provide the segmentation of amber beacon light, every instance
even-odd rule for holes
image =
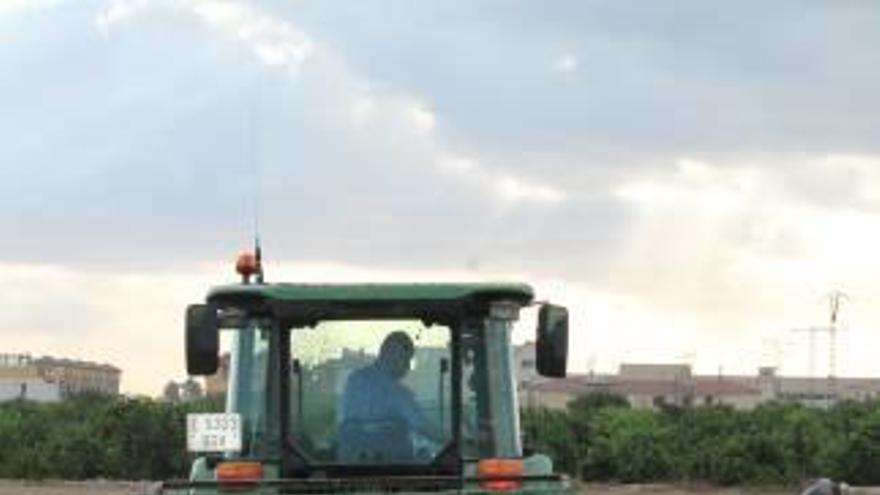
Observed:
[[[251,276],[257,272],[257,261],[255,255],[250,252],[242,252],[238,257],[236,263],[236,272],[241,275],[244,281],[248,282]]]

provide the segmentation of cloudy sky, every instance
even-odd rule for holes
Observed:
[[[752,372],[761,364],[780,365],[786,374],[807,372],[807,337],[790,330],[826,323],[828,291],[839,288],[851,296],[842,310],[838,374],[879,375],[880,309],[880,125],[880,5],[867,1],[816,2],[592,1],[528,2],[212,0],[0,0],[0,274],[0,351],[56,355],[114,363],[124,369],[123,390],[157,395],[168,378],[183,378],[182,319],[184,304],[200,300],[209,285],[233,280],[232,262],[260,223],[271,280],[388,280],[519,279],[572,308],[572,368],[606,370],[630,361],[691,362],[700,372]],[[822,339],[816,373],[827,374],[827,347]]]

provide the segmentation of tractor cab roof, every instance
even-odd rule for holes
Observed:
[[[506,283],[375,283],[353,284],[306,284],[276,283],[274,284],[237,284],[215,287],[209,292],[208,300],[240,297],[293,302],[318,301],[352,302],[383,301],[447,301],[476,298],[501,299],[510,299],[523,303],[529,303],[533,297],[533,289],[526,284]]]
[[[364,315],[395,318],[417,316],[430,320],[444,320],[443,314],[480,311],[490,302],[503,300],[525,305],[533,301],[534,293],[530,285],[515,283],[375,283],[353,284],[309,284],[275,283],[271,284],[235,284],[215,287],[208,293],[208,302],[222,306],[237,306],[268,313],[286,320],[293,320],[295,324],[308,324],[318,319],[350,317],[356,315]]]

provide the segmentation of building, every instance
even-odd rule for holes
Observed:
[[[42,378],[51,383],[58,383],[61,389],[62,395],[68,396],[86,393],[94,393],[108,395],[118,395],[119,389],[121,370],[111,365],[70,359],[47,357],[41,357],[33,361]]]
[[[541,376],[537,373],[536,362],[536,348],[534,342],[526,342],[525,344],[514,347],[513,356],[514,354],[514,369],[517,379],[519,385],[535,381]]]
[[[28,354],[0,354],[0,400],[8,400],[18,398],[47,401],[84,393],[93,393],[109,395],[115,395],[119,393],[121,370],[111,365],[68,359],[49,357],[34,358]]]
[[[685,364],[621,364],[619,371],[619,376],[625,380],[639,382],[676,382],[685,383],[692,379],[690,366]]]
[[[53,402],[61,399],[61,394],[60,389],[57,384],[49,383],[39,379],[14,380],[16,381],[0,379],[0,402],[4,402],[10,400],[26,400],[38,402]]]
[[[768,401],[796,401],[808,406],[825,407],[841,400],[867,400],[880,398],[880,379],[868,378],[812,378],[779,376],[774,368],[762,367],[756,375],[694,375],[690,366],[685,364],[621,364],[617,374],[570,374],[566,379],[545,379],[531,373],[517,379],[520,400],[523,406],[542,406],[552,408],[563,408],[572,400],[581,396],[597,393],[614,394],[625,398],[635,408],[654,408],[663,405],[679,406],[724,404],[739,409],[749,409]],[[523,347],[514,354],[519,364],[516,369],[528,369],[529,352],[533,353],[534,345]]]
[[[49,383],[40,376],[39,371],[32,363],[30,356],[25,354],[0,354],[0,402],[18,399],[42,402],[58,401],[61,397],[60,386],[56,383]]]

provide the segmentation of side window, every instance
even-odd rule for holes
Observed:
[[[491,426],[491,420],[485,399],[486,375],[480,372],[483,368],[482,361],[484,361],[482,335],[479,329],[470,327],[462,334],[461,343],[462,377],[461,385],[462,389],[462,415],[461,419],[463,456],[470,458],[476,458],[483,457],[486,452],[487,437],[486,432]]]
[[[267,370],[270,344],[269,339],[270,332],[253,321],[247,328],[234,331],[230,340],[231,356],[228,380],[227,410],[241,413],[243,420],[243,435],[244,451],[254,456],[262,456],[267,454],[266,440],[269,436],[266,410],[267,400],[267,390],[270,386]]]
[[[503,321],[490,319],[466,327],[462,335],[462,454],[467,458],[504,457],[516,457],[522,454],[518,435],[519,425],[518,408],[513,373],[513,361],[509,343],[510,325]]]

